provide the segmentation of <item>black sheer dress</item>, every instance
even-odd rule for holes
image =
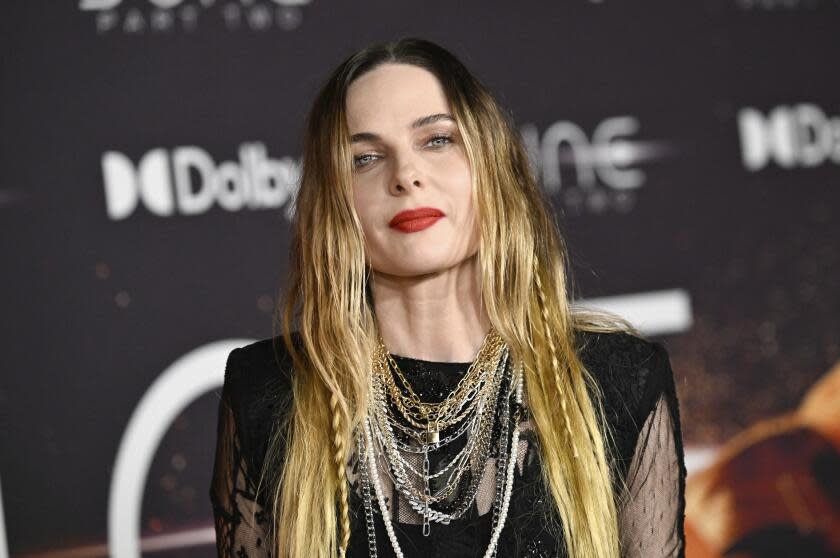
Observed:
[[[677,395],[668,354],[662,345],[622,333],[578,333],[581,357],[604,393],[604,409],[613,432],[615,447],[610,463],[616,478],[625,479],[630,491],[619,503],[619,524],[623,557],[684,557],[684,494],[685,472]],[[251,558],[272,556],[264,538],[270,519],[255,491],[273,422],[290,404],[291,361],[280,338],[263,340],[233,351],[228,360],[219,410],[217,452],[210,494],[215,520],[218,554],[225,557]],[[422,517],[396,496],[385,472],[381,474],[387,506],[402,550],[407,557],[440,558],[483,557],[491,536],[492,503],[495,493],[495,465],[492,453],[471,509],[462,517],[446,525],[432,522],[430,536],[422,535]],[[521,433],[510,506],[497,549],[498,558],[567,556],[561,540],[554,539],[546,526],[560,521],[540,480],[541,463],[536,435],[527,416],[520,425]],[[465,373],[471,363],[431,362],[393,355],[398,365],[423,400],[441,401]],[[364,508],[355,451],[347,466],[351,483],[351,535],[348,558],[369,557]],[[374,495],[374,516],[378,557],[394,556]]]

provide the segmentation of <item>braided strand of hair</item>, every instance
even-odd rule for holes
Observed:
[[[541,280],[538,271],[535,271],[534,275],[541,312],[545,337],[550,348],[552,367],[555,383],[561,399],[561,405],[569,441],[572,446],[574,458],[578,458],[578,451],[573,439],[567,408],[566,391],[562,389],[559,372],[560,368],[560,364],[557,355],[557,349],[551,333],[547,308],[547,303]]]
[[[337,466],[337,476],[339,484],[340,500],[341,528],[341,542],[339,546],[339,557],[344,558],[349,544],[350,532],[349,509],[349,494],[346,477],[345,458],[345,448],[344,441],[341,431],[341,418],[338,409],[338,399],[336,393],[333,391],[330,398],[330,404],[332,415],[333,442],[335,449],[334,459]]]

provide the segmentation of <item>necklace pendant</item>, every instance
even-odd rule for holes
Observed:
[[[435,430],[428,430],[423,433],[424,443],[429,444],[437,444],[440,440],[439,431]]]
[[[435,422],[430,421],[428,422],[426,431],[423,433],[424,443],[427,444],[435,444],[439,443],[440,439],[439,432],[439,424],[437,420],[433,421]]]

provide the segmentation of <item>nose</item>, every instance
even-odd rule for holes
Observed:
[[[389,183],[389,190],[392,195],[404,195],[412,186],[416,188],[421,187],[421,177],[415,166],[411,160],[411,155],[395,158],[397,163],[392,177]]]

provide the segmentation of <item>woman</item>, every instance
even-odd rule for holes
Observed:
[[[309,117],[295,219],[290,281],[282,314],[282,333],[230,353],[220,409],[217,454],[211,491],[220,556],[570,556],[579,557],[683,555],[684,468],[677,401],[668,355],[660,344],[648,342],[618,317],[570,309],[564,246],[530,168],[527,153],[511,122],[486,90],[452,54],[429,41],[408,39],[364,49],[343,61],[320,91]]]

